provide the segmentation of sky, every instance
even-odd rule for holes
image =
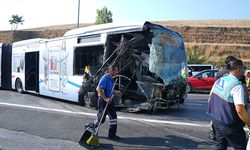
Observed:
[[[80,8],[79,23],[94,23],[96,18],[96,10],[101,9],[105,6],[113,13],[113,22],[126,21],[153,21],[186,20],[231,20],[250,19],[250,0],[80,0]],[[77,24],[78,10],[78,0],[0,0],[0,30],[10,30],[12,26],[8,23],[12,15],[16,15],[23,16],[24,21],[23,25],[19,25],[17,29],[23,29],[64,24]]]

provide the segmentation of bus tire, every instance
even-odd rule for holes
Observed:
[[[22,83],[20,79],[17,79],[16,81],[15,88],[16,86],[16,91],[21,94],[23,93],[23,88]]]
[[[82,94],[78,94],[78,102],[80,106],[85,106],[86,104],[84,99],[84,95]]]
[[[88,98],[89,102],[89,106],[94,108],[97,109],[98,109],[98,103],[97,105],[98,101],[97,103],[98,99],[97,101],[98,97],[98,96],[97,92],[89,92],[88,96],[90,96]]]
[[[185,99],[184,98],[180,98],[179,102],[180,104],[184,104]]]
[[[88,108],[88,106],[93,108],[98,109],[97,99],[98,97],[97,92],[88,92],[84,94],[78,94],[78,101],[79,105],[83,106],[87,106]]]

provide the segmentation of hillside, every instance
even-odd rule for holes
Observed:
[[[175,20],[171,21],[151,21],[153,22],[167,26],[186,26],[211,27],[250,27],[250,20]],[[23,31],[37,31],[52,30],[71,29],[76,28],[76,24],[63,24],[65,25],[60,25],[48,26],[37,28],[26,29]],[[88,26],[94,24],[88,23],[90,24],[80,24],[80,27]]]
[[[154,21],[156,22],[164,25],[171,26],[190,26],[207,27],[241,27],[239,28],[246,27],[250,27],[250,20],[177,20],[173,21]]]
[[[155,23],[158,23],[164,26],[167,26],[176,31],[180,33],[184,38],[185,45],[187,50],[193,50],[195,49],[201,51],[203,55],[207,55],[207,63],[212,63],[214,64],[222,60],[229,55],[233,55],[237,57],[250,64],[250,20],[179,20],[177,21],[155,21]],[[0,42],[9,42],[13,40],[15,41],[33,38],[53,38],[62,36],[65,32],[71,29],[76,28],[76,24],[68,24],[64,25],[49,26],[45,27],[21,30],[19,30],[13,33],[9,31],[0,31]],[[80,27],[88,26],[93,24],[80,24]]]
[[[183,21],[164,21],[156,22],[168,26],[172,29],[182,34],[185,42],[185,46],[187,50],[200,50],[202,54],[208,57],[207,63],[211,63],[216,65],[218,62],[223,61],[226,56],[231,55],[235,56],[241,59],[250,67],[250,20],[202,20],[204,21],[196,20],[187,20]]]

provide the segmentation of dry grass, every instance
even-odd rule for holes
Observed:
[[[250,66],[250,53],[249,48],[250,50],[250,45],[240,46],[242,45],[233,45],[227,44],[219,45],[221,44],[216,45],[215,43],[211,44],[197,44],[199,43],[194,44],[194,43],[191,44],[185,43],[186,49],[197,49],[197,47],[203,52],[202,55],[207,56],[208,60],[207,58],[206,63],[210,63],[215,65],[217,62],[224,61],[225,58],[230,55],[235,56],[235,57],[240,59],[247,64],[249,64]]]
[[[59,25],[47,26],[35,28],[25,29],[22,30],[26,31],[38,31],[53,30],[59,30],[72,29],[77,28],[76,24],[65,24],[63,25]],[[86,24],[81,24],[78,26],[83,27],[84,27],[92,25],[94,25],[94,23],[84,23]]]
[[[250,27],[250,20],[175,20],[171,21],[156,21],[157,23],[169,26],[191,26],[208,27]]]
[[[171,26],[198,26],[205,27],[209,26],[214,27],[250,27],[250,20],[174,20],[170,21],[151,21],[157,23],[158,23],[162,25]],[[26,31],[35,31],[52,30],[71,29],[76,28],[76,24],[65,24],[63,25],[59,25],[40,27],[39,28],[23,29]],[[93,23],[83,23],[78,26],[83,27],[93,25],[95,24]]]

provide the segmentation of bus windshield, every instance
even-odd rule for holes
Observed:
[[[160,77],[161,77],[165,85],[169,84],[172,80],[178,78],[182,76],[186,77],[186,56],[185,52],[184,45],[180,36],[174,36],[173,32],[168,30],[160,30],[156,28],[153,28],[152,31],[154,36],[152,40],[152,43],[150,47],[150,51],[149,68],[150,71],[155,73]]]

